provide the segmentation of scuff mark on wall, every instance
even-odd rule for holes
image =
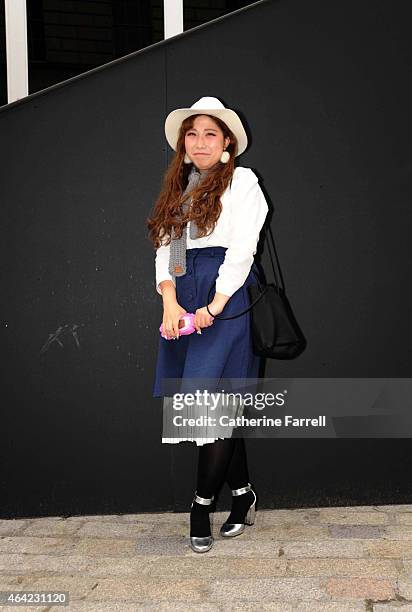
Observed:
[[[55,341],[63,348],[63,344],[61,340],[61,336],[68,335],[74,338],[77,348],[80,349],[80,344],[77,331],[79,325],[75,324],[65,324],[67,325],[59,326],[54,333],[50,333],[48,339],[40,350],[39,354],[46,352]]]

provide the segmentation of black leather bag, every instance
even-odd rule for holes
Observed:
[[[213,315],[206,306],[210,315],[219,319],[234,319],[251,311],[251,321],[253,352],[258,356],[276,359],[293,359],[302,353],[306,346],[306,341],[294,315],[290,304],[285,292],[285,287],[270,226],[269,228],[273,249],[278,266],[281,285],[279,284],[273,257],[269,247],[269,252],[275,279],[275,283],[263,284],[256,273],[257,285],[249,285],[247,289],[250,301],[250,307],[235,315],[226,317],[219,315]],[[208,303],[210,303],[210,294],[215,285],[215,280],[208,293]]]

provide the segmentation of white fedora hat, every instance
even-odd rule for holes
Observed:
[[[182,108],[176,109],[169,113],[165,121],[165,134],[168,142],[172,149],[176,151],[177,140],[182,121],[191,115],[200,114],[206,114],[215,116],[222,120],[235,135],[238,142],[238,147],[237,156],[244,152],[248,143],[247,136],[239,116],[232,110],[227,108],[215,97],[206,96],[201,98],[197,101],[189,108]]]

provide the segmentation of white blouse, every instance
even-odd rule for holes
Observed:
[[[268,206],[264,195],[258,183],[258,178],[250,168],[239,166],[235,168],[231,188],[230,184],[221,197],[222,209],[214,230],[209,236],[195,239],[189,239],[190,221],[188,222],[187,249],[214,246],[220,246],[227,247],[223,263],[219,267],[216,282],[216,291],[230,297],[243,285],[250,271],[256,251],[260,233],[268,211]],[[156,277],[156,289],[158,293],[162,294],[159,284],[164,280],[170,280],[175,283],[168,270],[170,245],[162,245],[156,251],[155,263]]]

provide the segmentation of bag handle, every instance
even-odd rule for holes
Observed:
[[[219,315],[213,315],[210,311],[207,304],[206,306],[208,313],[215,318],[223,320],[233,319],[238,317],[246,313],[251,310],[254,306],[263,296],[267,291],[269,285],[266,285],[262,292],[262,286],[259,278],[255,271],[256,270],[251,269],[255,274],[260,292],[260,295],[252,302],[248,308],[235,315],[231,316],[223,317]],[[272,245],[275,255],[279,271],[279,275],[282,282],[282,286],[280,286],[278,281],[278,277],[276,273],[274,262],[271,252],[269,247],[269,253],[271,261],[275,279],[275,287],[279,293],[279,289],[285,290],[283,279],[274,241],[272,231],[270,225],[268,227],[272,241]],[[211,286],[208,293],[208,303],[210,300],[210,294],[214,286],[216,281],[214,281]],[[267,231],[265,234],[265,239],[266,237]]]

